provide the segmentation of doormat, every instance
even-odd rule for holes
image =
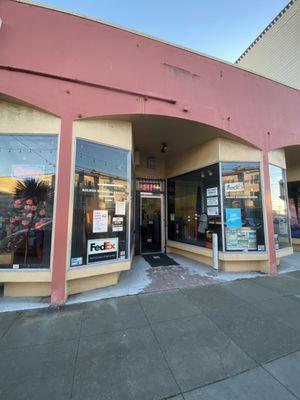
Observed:
[[[152,255],[143,255],[144,259],[149,263],[151,267],[168,266],[179,265],[178,263],[167,255],[165,254],[156,254]]]

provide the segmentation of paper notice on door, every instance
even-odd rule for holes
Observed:
[[[93,210],[93,233],[100,233],[107,232],[108,230],[108,210]]]
[[[116,201],[115,204],[115,214],[118,215],[125,215],[126,213],[126,202],[124,201]]]

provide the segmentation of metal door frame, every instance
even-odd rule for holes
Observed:
[[[159,194],[150,192],[140,192],[140,208],[139,212],[140,222],[139,226],[140,232],[140,241],[139,245],[140,249],[140,254],[142,255],[153,254],[164,253],[165,251],[166,232],[165,225],[165,209],[164,194],[162,193]],[[141,232],[142,220],[142,210],[143,198],[158,198],[160,199],[161,209],[161,246],[160,251],[150,252],[142,252],[142,236]]]

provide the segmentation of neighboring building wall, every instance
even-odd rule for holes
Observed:
[[[257,73],[295,88],[300,89],[300,21],[300,0],[292,0],[261,34],[249,47],[236,62],[239,66],[244,67]]]

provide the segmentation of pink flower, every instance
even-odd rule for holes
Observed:
[[[35,225],[35,229],[40,229],[41,228],[43,224],[42,225],[41,221],[37,222]]]
[[[18,216],[15,217],[15,222],[18,222],[22,219]]]
[[[31,199],[27,199],[26,202],[26,204],[31,205],[33,204],[33,200]]]
[[[15,218],[13,216],[11,219],[10,217],[10,222],[13,223],[15,222]]]
[[[29,225],[29,221],[25,220],[23,220],[22,223],[23,226],[28,226]]]
[[[40,210],[39,215],[41,216],[45,216],[46,215],[46,211],[44,210]]]
[[[21,201],[19,200],[15,200],[14,203],[14,208],[20,208],[21,205]]]
[[[25,204],[24,209],[28,211],[31,210],[31,206],[30,205],[26,205]]]
[[[27,218],[30,219],[34,216],[32,215],[34,214],[30,213],[28,215],[27,213]]]
[[[37,209],[37,206],[33,205],[32,207],[31,205],[31,210],[34,211],[38,210]]]

